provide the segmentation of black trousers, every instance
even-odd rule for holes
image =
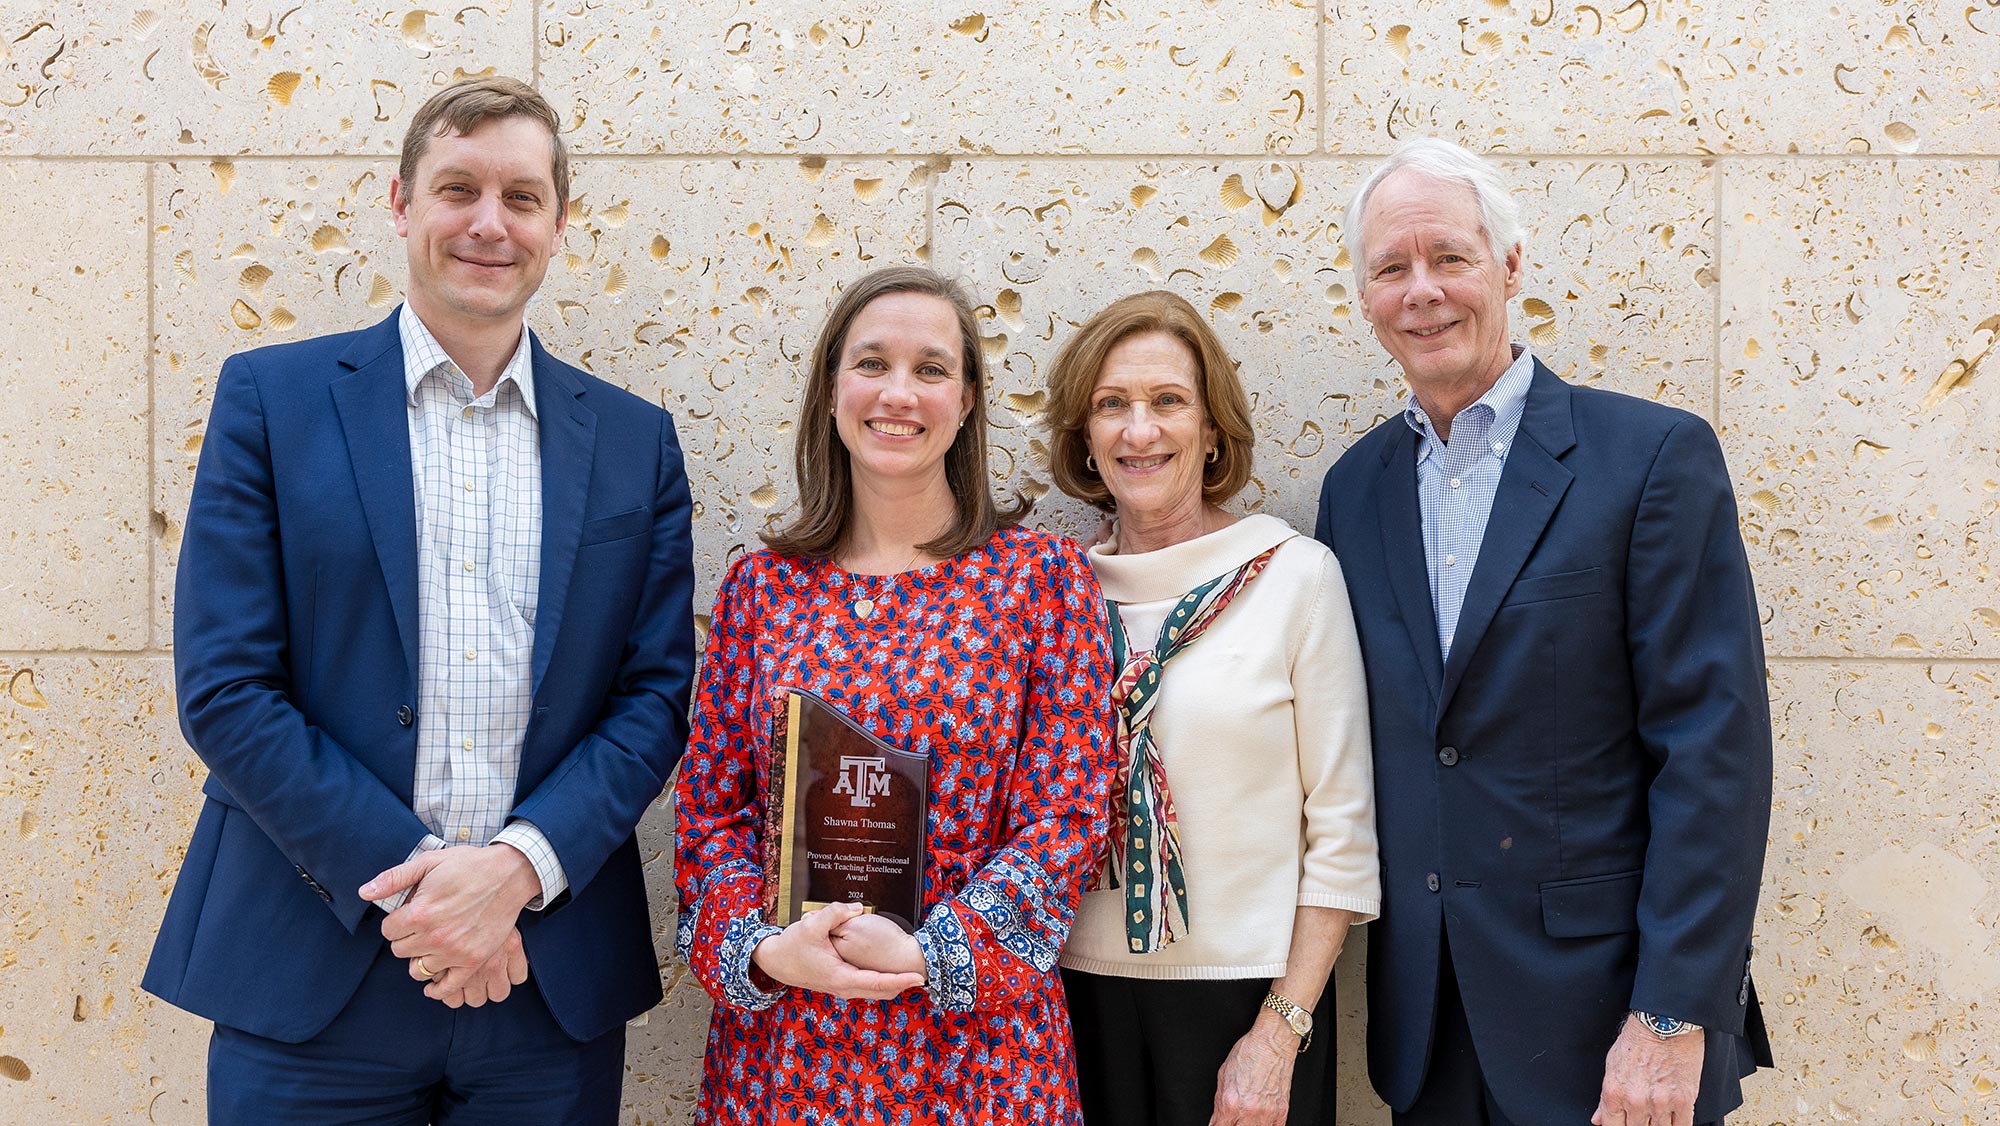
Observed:
[[[1206,1126],[1213,1111],[1218,1073],[1232,1046],[1252,1028],[1270,979],[1216,981],[1139,979],[1105,976],[1064,969],[1062,973],[1074,1033],[1083,1118],[1087,1126]],[[1288,1121],[1293,1126],[1320,1126],[1333,1121],[1334,1012],[1331,979],[1314,1013],[1315,1033],[1310,1047],[1295,1060]]]
[[[1447,942],[1441,952],[1437,1004],[1430,1063],[1416,1101],[1408,1111],[1392,1114],[1393,1126],[1517,1126],[1498,1107],[1482,1076]],[[1721,1119],[1705,1126],[1722,1126]],[[1575,1126],[1588,1126],[1586,1121]]]

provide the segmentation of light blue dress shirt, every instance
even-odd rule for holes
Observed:
[[[1450,441],[1439,440],[1427,415],[1412,394],[1405,406],[1404,419],[1418,435],[1417,472],[1422,528],[1431,592],[1443,658],[1448,660],[1459,615],[1489,520],[1507,454],[1518,430],[1533,374],[1534,358],[1524,346],[1513,345],[1515,359],[1491,388],[1449,422]]]

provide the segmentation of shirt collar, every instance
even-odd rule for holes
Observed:
[[[398,326],[402,341],[408,402],[415,404],[417,389],[422,380],[443,365],[451,364],[455,372],[456,366],[430,331],[405,302],[400,308]],[[524,324],[516,349],[504,367],[494,390],[511,381],[516,387],[531,418],[538,418],[528,333]]]
[[[1466,408],[1467,412],[1483,406],[1491,413],[1492,421],[1488,429],[1488,439],[1496,445],[1494,452],[1504,455],[1505,445],[1511,442],[1523,415],[1528,392],[1532,384],[1534,357],[1526,345],[1512,344],[1514,359],[1496,382],[1473,404]],[[1406,422],[1420,437],[1420,458],[1431,453],[1438,444],[1428,416],[1413,393],[1406,400],[1403,416]]]

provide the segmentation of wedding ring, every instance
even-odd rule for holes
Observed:
[[[414,960],[415,968],[424,980],[430,980],[436,976],[435,972],[429,970],[422,957],[420,956]]]

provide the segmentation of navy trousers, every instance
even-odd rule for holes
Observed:
[[[614,1126],[620,1108],[624,1050],[623,1027],[590,1042],[573,1041],[557,1026],[532,978],[502,1002],[452,1009],[422,995],[422,986],[385,944],[353,999],[324,1031],[304,1043],[283,1043],[217,1024],[209,1051],[208,1106],[210,1126],[428,1126],[516,1126],[523,1123]]]

